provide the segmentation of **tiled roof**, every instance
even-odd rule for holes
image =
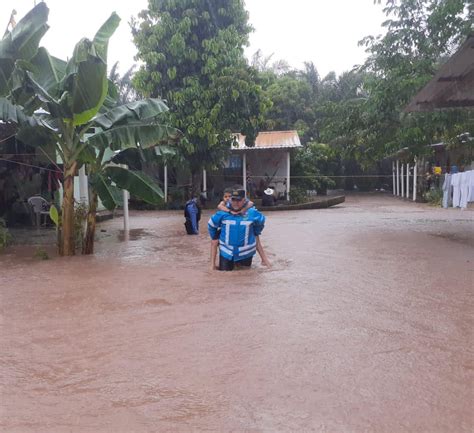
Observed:
[[[260,132],[257,136],[254,148],[245,146],[245,136],[238,133],[234,134],[238,142],[233,146],[233,150],[255,150],[264,149],[287,148],[294,148],[301,147],[300,140],[297,131],[293,130],[288,131],[276,131]]]

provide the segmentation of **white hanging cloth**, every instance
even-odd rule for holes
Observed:
[[[448,208],[452,203],[452,196],[451,192],[452,190],[451,179],[452,175],[450,174],[446,174],[444,178],[444,181],[442,187],[443,193],[443,197],[442,204],[443,208]]]
[[[460,206],[461,196],[461,173],[456,173],[452,175],[451,181],[453,189],[453,196],[452,203],[453,207],[458,207]]]

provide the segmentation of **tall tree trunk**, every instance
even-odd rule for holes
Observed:
[[[77,162],[75,161],[70,165],[65,165],[64,173],[62,215],[61,237],[59,247],[59,254],[63,256],[70,256],[75,254],[75,244],[74,221],[74,176],[76,172]]]
[[[191,196],[190,198],[194,197],[198,198],[200,194],[201,190],[202,174],[202,169],[196,169],[192,171],[191,180]]]
[[[98,196],[95,192],[91,192],[91,196],[89,202],[89,207],[87,215],[87,223],[85,236],[83,242],[82,250],[82,254],[88,255],[94,253],[94,244],[96,224],[96,215],[98,203]]]

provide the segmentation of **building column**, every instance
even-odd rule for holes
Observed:
[[[167,203],[168,199],[168,175],[167,164],[165,164],[164,167],[164,202]]]
[[[291,159],[290,155],[290,151],[288,151],[287,154],[287,175],[286,194],[286,200],[289,201],[290,199],[290,163]]]
[[[245,192],[246,196],[247,194],[247,185],[246,181],[247,175],[247,171],[246,167],[247,163],[246,154],[244,150],[242,159],[243,177],[243,188]]]

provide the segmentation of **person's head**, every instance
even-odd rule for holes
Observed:
[[[245,200],[245,191],[242,189],[233,189],[231,193],[231,205],[232,209],[236,210],[240,210],[244,206]]]
[[[224,191],[223,197],[223,201],[226,202],[228,202],[231,198],[233,189],[231,188],[226,188]]]

